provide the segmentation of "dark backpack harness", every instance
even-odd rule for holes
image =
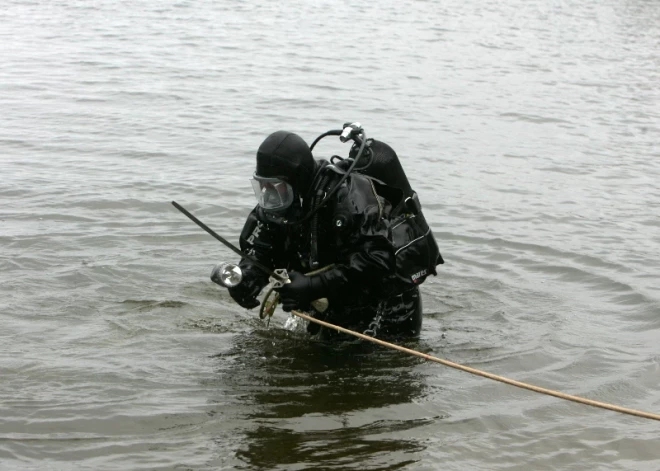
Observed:
[[[420,284],[431,274],[436,275],[436,265],[444,263],[433,234],[426,221],[417,195],[411,187],[395,151],[385,143],[371,139],[366,142],[366,164],[355,167],[354,171],[368,178],[377,197],[381,197],[391,204],[391,209],[387,215],[391,230],[391,241],[394,247],[396,259],[395,279],[406,286],[415,286]],[[350,159],[342,159],[335,156],[331,161],[335,173],[323,168],[312,189],[311,211],[321,204],[330,187],[337,183],[337,174],[345,173],[350,165]],[[311,219],[310,269],[318,267],[318,211]],[[341,213],[333,218],[333,224],[340,224]],[[358,151],[354,145],[349,158]],[[322,166],[328,166],[326,161]]]

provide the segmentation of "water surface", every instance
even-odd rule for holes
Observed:
[[[660,5],[653,0],[563,1],[384,1],[371,4],[320,1],[161,1],[8,1],[0,11],[0,203],[0,468],[4,470],[337,469],[458,469],[655,470],[660,468],[657,423],[541,396],[367,344],[324,345],[283,327],[288,317],[280,311],[268,329],[255,312],[244,311],[208,279],[213,264],[235,256],[176,211],[169,202],[176,200],[233,242],[254,202],[249,182],[256,148],[271,131],[292,130],[308,140],[347,121],[361,121],[369,135],[396,148],[436,235],[446,263],[422,288],[426,316],[422,336],[406,346],[521,381],[636,409],[660,413],[659,375],[660,171]],[[348,151],[339,142],[324,140],[315,151],[320,159]]]

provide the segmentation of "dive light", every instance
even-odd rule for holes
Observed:
[[[240,284],[243,278],[242,271],[238,265],[230,263],[222,263],[214,266],[211,276],[212,281],[226,288],[232,288]]]

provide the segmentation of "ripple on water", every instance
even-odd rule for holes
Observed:
[[[447,261],[421,288],[426,315],[422,338],[405,346],[535,384],[645,410],[657,410],[659,321],[657,183],[658,93],[657,50],[660,10],[656,2],[447,2],[384,2],[380,6],[257,2],[36,2],[8,0],[1,10],[4,50],[0,81],[0,107],[3,111],[0,199],[0,457],[3,468],[184,469],[438,469],[580,469],[658,469],[656,424],[546,397],[368,345],[323,345],[286,326],[287,316],[278,312],[267,330],[254,311],[245,311],[207,277],[215,261],[235,259],[233,254],[174,209],[169,201],[176,200],[233,242],[255,202],[249,182],[258,145],[274,129],[291,129],[309,141],[351,119],[363,122],[369,135],[395,147]],[[345,144],[324,142],[314,153],[323,158],[347,152]]]

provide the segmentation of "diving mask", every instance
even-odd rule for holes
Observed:
[[[277,211],[286,209],[294,202],[294,190],[288,183],[281,179],[275,178],[260,177],[255,173],[251,181],[259,206],[265,210],[270,211]]]

